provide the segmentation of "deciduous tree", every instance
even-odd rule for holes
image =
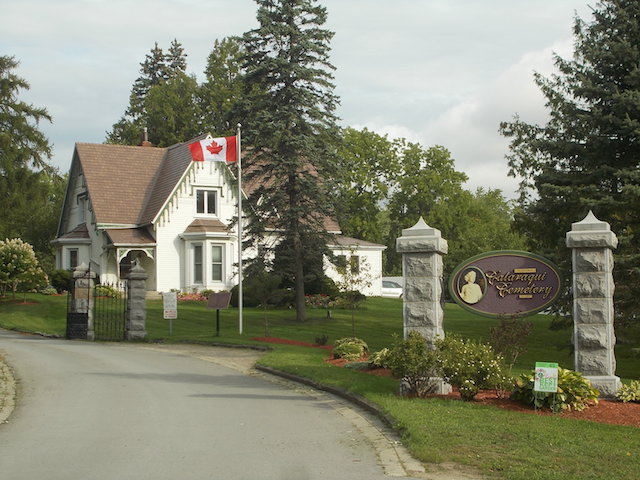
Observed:
[[[384,226],[380,219],[381,213],[394,185],[398,180],[400,169],[398,146],[399,141],[389,140],[386,135],[382,136],[365,128],[361,130],[347,128],[342,131],[342,139],[338,152],[338,167],[332,187],[338,221],[344,234],[350,236],[373,242],[381,243],[385,241]]]
[[[15,293],[21,289],[28,289],[35,288],[46,285],[46,276],[40,267],[32,246],[18,238],[13,239],[0,240],[0,289],[4,295],[7,290],[12,291],[15,299]]]

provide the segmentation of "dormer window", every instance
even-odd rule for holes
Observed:
[[[200,189],[196,191],[196,210],[197,214],[206,215],[217,215],[217,190],[210,190]]]

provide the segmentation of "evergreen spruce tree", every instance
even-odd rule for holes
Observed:
[[[238,37],[228,37],[221,41],[215,40],[214,46],[208,58],[205,73],[206,80],[200,88],[200,97],[203,113],[203,130],[208,131],[217,136],[234,135],[238,119],[234,122],[233,114],[236,104],[242,95],[244,80],[244,76],[241,69],[242,45]]]
[[[255,0],[259,7],[257,14],[259,26],[243,35],[244,54],[242,67],[246,73],[242,110],[244,136],[251,147],[244,160],[248,181],[262,180],[249,199],[255,214],[249,233],[255,241],[259,240],[267,227],[280,233],[281,249],[287,250],[294,274],[297,318],[300,322],[306,318],[304,281],[306,265],[312,263],[309,254],[316,258],[319,249],[326,249],[326,216],[331,214],[331,204],[322,179],[327,177],[335,151],[335,144],[338,132],[334,113],[338,100],[334,92],[332,66],[329,59],[331,32],[322,28],[327,18],[326,9],[311,0]]]
[[[159,108],[149,109],[147,104],[149,93],[154,87],[163,87],[169,80],[177,79],[176,83],[186,83],[186,55],[182,46],[177,40],[173,40],[167,54],[155,43],[149,54],[145,55],[145,59],[140,65],[140,75],[135,81],[132,87],[129,105],[121,119],[113,125],[112,130],[107,133],[106,143],[130,145],[137,145],[141,143],[144,128],[148,126],[151,141],[155,144],[164,146],[169,145],[171,140],[160,133],[151,130],[151,124],[161,124],[163,120],[162,116],[150,118],[149,110],[159,113]],[[174,106],[180,108],[180,102]],[[171,105],[167,105],[166,109],[171,109]],[[193,118],[195,122],[199,118]]]
[[[64,191],[64,181],[49,161],[51,154],[51,147],[46,137],[39,128],[40,122],[51,121],[51,117],[45,108],[36,107],[19,100],[20,91],[29,89],[29,83],[12,72],[20,63],[12,56],[0,56],[0,198],[2,198],[3,213],[0,217],[0,239],[11,238],[20,238],[34,245],[39,258],[49,266],[53,265],[53,252],[50,241],[54,236]]]
[[[550,256],[569,273],[569,252],[565,246],[565,233],[571,229],[571,223],[583,219],[591,209],[599,219],[610,223],[619,240],[619,245],[615,253],[616,308],[617,320],[638,320],[640,303],[636,291],[640,281],[640,152],[640,3],[634,0],[601,0],[593,10],[593,19],[589,24],[576,17],[574,27],[574,54],[572,59],[555,58],[555,64],[559,72],[547,78],[536,73],[535,80],[545,97],[550,118],[545,125],[528,124],[516,116],[513,121],[501,123],[501,132],[511,139],[510,153],[507,157],[512,173],[522,176],[521,191],[522,214],[517,218],[519,227],[533,242],[533,247]]]
[[[165,58],[167,76],[168,78],[182,73],[186,73],[187,63],[186,59],[187,55],[184,51],[184,48],[175,38],[171,43]]]

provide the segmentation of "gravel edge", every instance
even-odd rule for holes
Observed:
[[[6,362],[3,355],[0,354],[0,424],[8,423],[8,419],[15,407],[16,397],[16,381],[12,370]]]

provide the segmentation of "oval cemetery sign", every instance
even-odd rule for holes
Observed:
[[[559,293],[561,282],[558,270],[551,262],[535,254],[517,251],[494,251],[478,255],[465,261],[456,268],[449,279],[449,290],[454,300],[465,309],[481,315],[495,317],[531,315],[546,308],[555,301]]]

